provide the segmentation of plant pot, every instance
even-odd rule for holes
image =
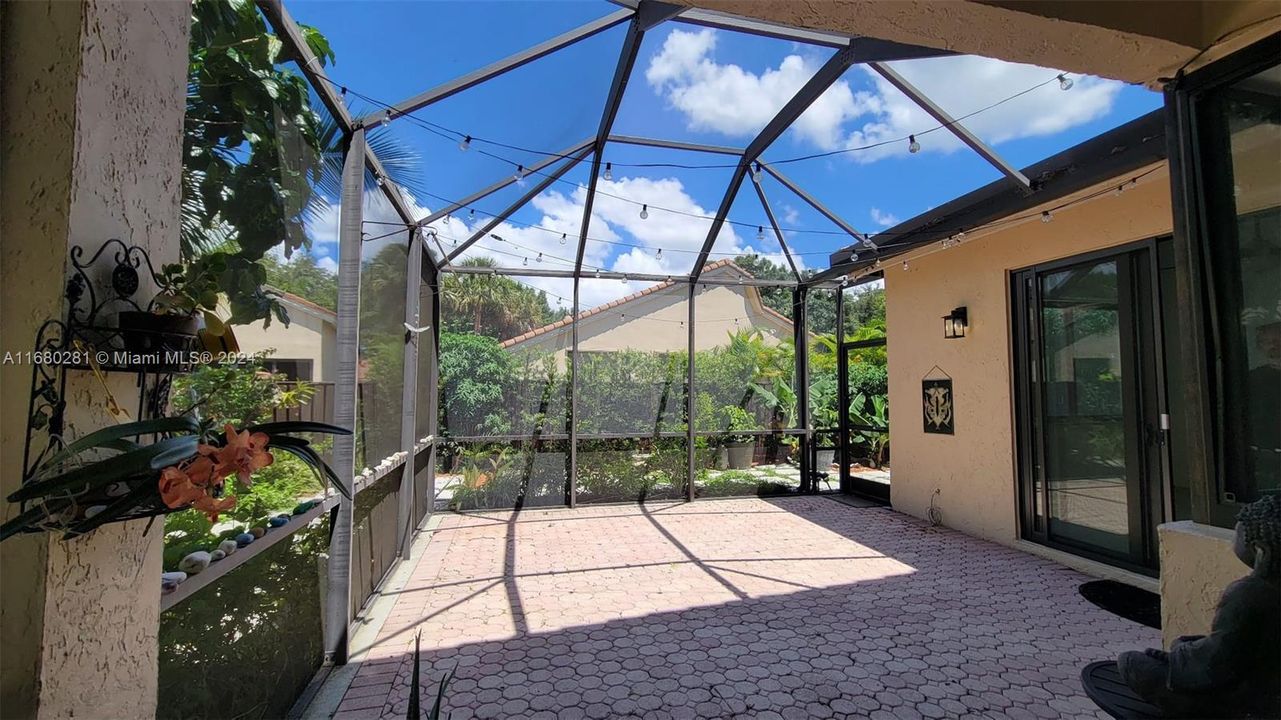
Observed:
[[[716,457],[715,468],[722,470],[727,469],[729,464],[728,450],[724,446],[716,449]]]
[[[755,442],[730,442],[727,447],[727,464],[729,469],[750,469],[752,465],[752,461],[755,447]]]
[[[816,452],[816,471],[821,472],[828,472],[835,459],[835,449],[818,449]]]
[[[189,350],[198,327],[196,317],[186,315],[168,315],[137,311],[124,311],[119,313],[117,323],[126,349],[138,353],[151,353],[169,350]]]

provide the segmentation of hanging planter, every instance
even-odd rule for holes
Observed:
[[[350,435],[348,430],[328,424],[296,421],[269,423],[237,429],[228,423],[220,431],[211,424],[184,415],[122,424],[98,430],[70,444],[41,464],[24,486],[7,497],[10,502],[24,503],[23,511],[0,527],[0,542],[17,533],[62,532],[65,539],[83,535],[104,524],[163,515],[188,508],[200,510],[216,521],[218,514],[235,507],[235,497],[227,493],[227,480],[248,487],[253,472],[274,462],[272,449],[293,454],[305,463],[322,482],[327,482],[349,499],[347,490],[309,442],[295,433]],[[144,435],[159,438],[148,444],[138,442]]]

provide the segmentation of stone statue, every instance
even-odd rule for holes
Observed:
[[[1118,674],[1137,695],[1175,717],[1281,717],[1281,496],[1271,495],[1243,508],[1237,518],[1233,551],[1240,560],[1253,569],[1250,574],[1230,584],[1221,595],[1208,636],[1183,636],[1174,641],[1169,652],[1153,649],[1125,652],[1118,658]]]

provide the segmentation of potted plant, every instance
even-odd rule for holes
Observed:
[[[160,289],[147,311],[121,311],[117,321],[129,350],[144,352],[187,348],[197,334],[207,350],[233,351],[238,349],[228,323],[219,316],[219,303],[224,297],[231,312],[230,323],[246,323],[263,318],[268,325],[273,316],[288,326],[288,315],[276,296],[265,290],[266,270],[262,265],[237,254],[212,252],[184,264],[166,264],[155,277]]]
[[[815,382],[811,389],[812,422],[815,429],[821,431],[830,431],[838,427],[839,422],[836,377],[832,376],[824,376]],[[827,471],[834,461],[835,448],[831,446],[825,447],[819,443],[816,448],[816,470],[820,472]],[[832,433],[823,433],[827,438],[832,438]],[[816,433],[815,438],[820,436]]]
[[[870,401],[863,393],[859,393],[851,401],[851,417],[854,424],[866,427],[883,428],[875,430],[860,430],[851,434],[855,441],[865,444],[868,448],[873,466],[879,468],[883,465],[885,453],[889,444],[888,419],[888,406],[887,397],[883,395],[872,395]]]
[[[726,410],[729,434],[727,446],[727,464],[730,469],[747,469],[751,467],[755,446],[755,436],[745,433],[751,433],[764,429],[754,414],[746,409],[738,406],[728,406]]]

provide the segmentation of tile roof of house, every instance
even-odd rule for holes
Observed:
[[[273,286],[267,286],[267,289],[281,297],[281,298],[299,306],[330,318],[336,319],[336,313],[332,310],[298,295],[280,289]]]
[[[681,284],[673,280],[661,282],[635,293],[630,294],[605,304],[580,312],[577,318],[581,320],[596,315],[641,298]],[[561,319],[501,342],[500,347],[505,348],[554,331],[569,326],[573,320],[572,316],[567,315]],[[753,277],[750,273],[728,258],[724,258],[705,265],[703,271],[705,273],[725,268],[735,270],[747,277]],[[792,321],[763,303],[761,305],[765,312],[790,325]]]

